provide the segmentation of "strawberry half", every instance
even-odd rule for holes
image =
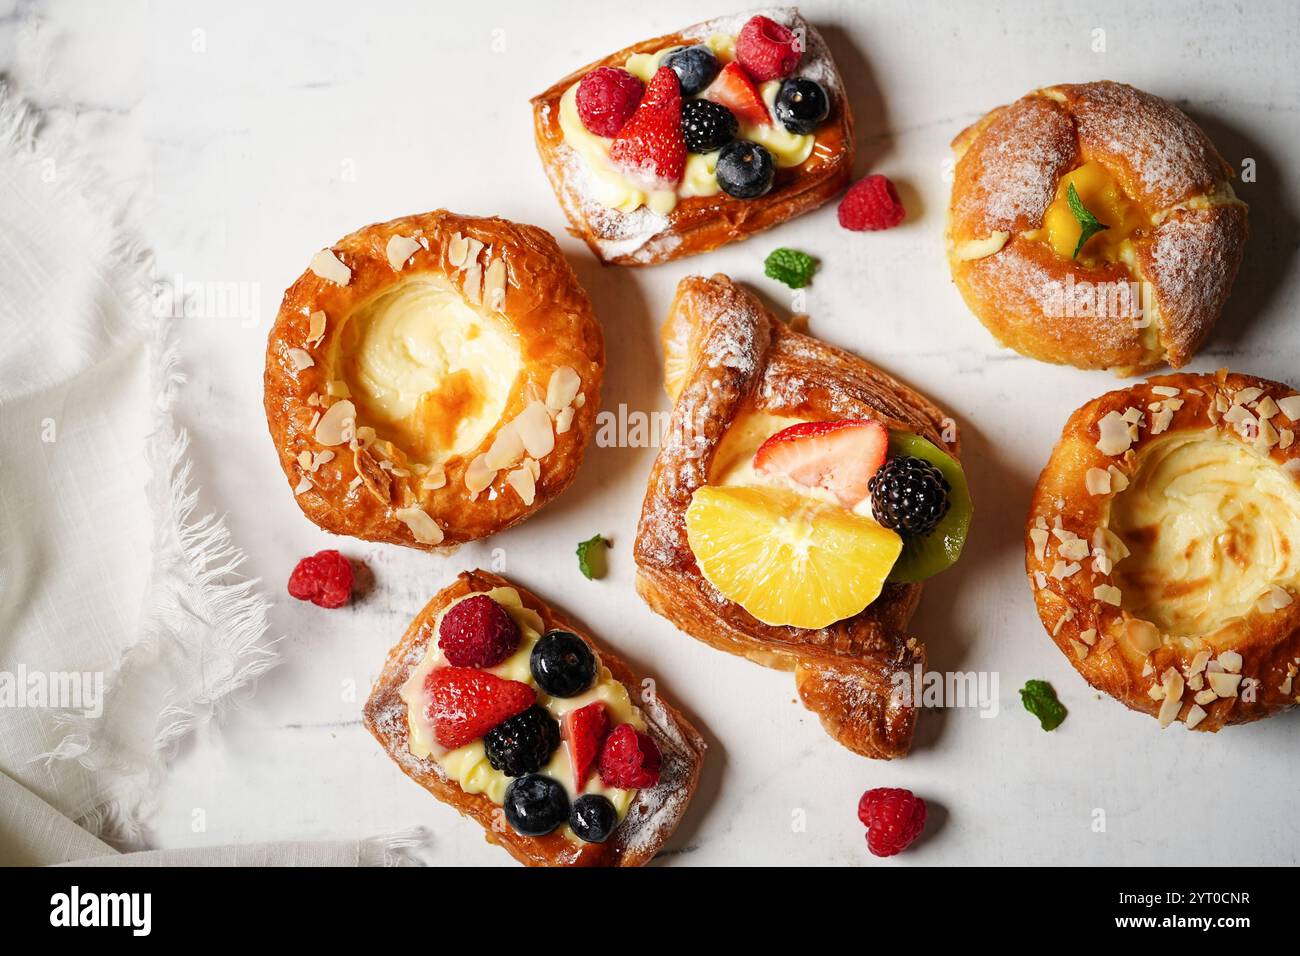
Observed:
[[[568,712],[562,717],[562,735],[568,749],[573,770],[575,791],[581,793],[591,769],[599,755],[609,728],[609,717],[604,704],[598,701]]]
[[[774,434],[758,448],[753,460],[754,469],[759,473],[786,477],[801,485],[829,490],[844,507],[851,508],[868,496],[870,479],[885,461],[888,444],[888,432],[878,421],[843,421],[798,423]]]
[[[536,701],[534,689],[523,683],[501,678],[488,672],[464,667],[449,666],[433,670],[426,679],[425,687],[432,697],[426,713],[432,724],[435,739],[444,747],[455,749],[480,738],[499,723],[524,711]]]
[[[679,80],[672,68],[662,67],[654,74],[636,111],[618,133],[610,147],[610,158],[620,170],[637,184],[649,190],[674,189],[683,176],[687,153],[685,141],[681,128],[681,97]]]
[[[771,125],[771,117],[766,105],[750,77],[738,63],[734,61],[727,64],[704,93],[703,97],[726,107],[743,122],[753,125]]]

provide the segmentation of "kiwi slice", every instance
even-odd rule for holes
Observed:
[[[931,463],[940,469],[950,486],[948,511],[931,532],[923,537],[904,537],[902,551],[886,580],[891,583],[913,583],[933,576],[956,562],[962,550],[973,513],[973,506],[964,474],[960,464],[948,454],[929,441],[915,434],[897,431],[890,431],[888,452],[890,458],[905,456],[919,458]]]

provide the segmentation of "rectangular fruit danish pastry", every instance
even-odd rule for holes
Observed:
[[[640,866],[653,858],[680,823],[696,786],[705,745],[695,728],[616,656],[532,594],[489,572],[464,572],[430,601],[392,650],[364,710],[364,723],[403,771],[439,799],[480,824],[487,838],[529,866]]]

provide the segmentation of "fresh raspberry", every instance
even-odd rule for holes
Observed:
[[[535,691],[526,684],[501,678],[489,672],[468,668],[450,666],[433,670],[426,679],[425,688],[431,696],[426,713],[432,723],[434,736],[439,744],[450,749],[457,748],[480,738],[498,724],[524,711],[536,701]]]
[[[801,54],[800,40],[787,28],[764,16],[753,16],[742,28],[735,43],[735,53],[738,61],[755,81],[760,83],[786,77],[793,73],[799,62]]]
[[[625,789],[638,789],[652,786],[658,781],[661,764],[661,755],[657,746],[649,736],[637,731],[631,724],[621,724],[608,735],[600,754],[599,771],[602,782],[607,786]]]
[[[864,178],[852,186],[841,200],[838,210],[838,219],[843,228],[853,231],[877,231],[891,228],[898,225],[904,220],[906,213],[893,183],[884,175],[874,174]]]
[[[589,73],[580,81],[575,96],[579,116],[587,130],[596,135],[608,138],[615,137],[634,113],[644,94],[644,85],[641,80],[626,70],[610,67],[601,67]]]
[[[562,734],[569,751],[570,760],[574,774],[574,787],[576,792],[582,792],[592,766],[599,756],[609,728],[609,716],[604,704],[599,700],[568,712],[562,717]]]
[[[891,856],[900,852],[912,843],[922,831],[926,822],[927,810],[924,800],[915,796],[910,790],[899,788],[875,788],[865,792],[859,802],[858,817],[867,828],[866,840],[870,851],[875,856]]]
[[[355,574],[349,561],[336,550],[324,550],[298,561],[288,581],[288,593],[296,599],[310,601],[320,607],[334,609],[349,603]]]
[[[650,190],[673,189],[682,178],[687,152],[681,125],[681,94],[677,74],[670,67],[661,67],[653,77],[636,112],[618,134],[610,148],[610,157],[625,174],[639,185]]]
[[[512,654],[520,642],[519,628],[503,607],[485,594],[475,594],[456,603],[443,615],[439,628],[438,645],[449,663],[458,667],[490,667],[500,663]]]

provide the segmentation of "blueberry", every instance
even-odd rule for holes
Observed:
[[[588,644],[575,634],[566,631],[554,630],[543,635],[534,646],[530,656],[530,670],[539,687],[546,693],[554,697],[568,698],[581,694],[590,687],[596,676],[596,659]]]
[[[517,777],[538,771],[550,758],[562,741],[558,722],[545,708],[535,704],[525,711],[500,723],[484,736],[485,753],[491,766],[508,776]]]
[[[765,194],[771,189],[775,174],[775,164],[770,152],[761,145],[745,140],[736,140],[722,148],[716,166],[716,175],[718,183],[722,190],[734,198],[747,199],[756,198]]]
[[[680,49],[666,57],[661,64],[672,69],[678,76],[682,94],[687,97],[697,94],[709,85],[717,75],[721,67],[716,57],[707,47],[697,45]]]
[[[738,129],[738,120],[725,105],[702,99],[692,99],[683,103],[681,125],[687,148],[692,153],[707,153],[718,149],[734,139]]]
[[[564,788],[557,780],[538,774],[533,774],[514,779],[506,790],[503,805],[506,820],[516,832],[526,836],[540,836],[552,831],[566,820],[569,814],[569,800]]]
[[[810,134],[829,115],[830,105],[828,96],[822,86],[816,82],[805,78],[796,78],[783,81],[778,92],[775,103],[776,116],[789,132],[797,134]]]
[[[569,825],[582,840],[591,843],[602,843],[608,838],[618,823],[617,812],[610,800],[600,794],[589,794],[578,797],[573,803],[569,816]]]

